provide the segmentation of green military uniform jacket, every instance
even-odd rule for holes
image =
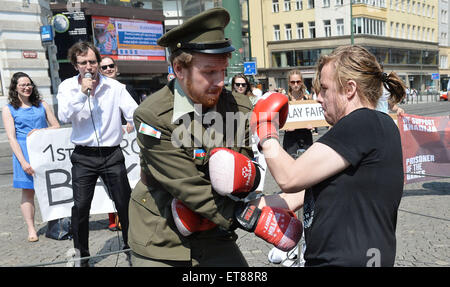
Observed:
[[[134,121],[137,132],[137,142],[140,148],[141,179],[132,192],[129,209],[129,237],[128,242],[133,251],[143,256],[154,259],[183,261],[190,260],[190,240],[196,237],[200,238],[217,237],[230,240],[236,240],[238,236],[230,229],[233,223],[233,214],[236,203],[228,197],[219,195],[212,189],[208,173],[208,163],[211,150],[216,147],[227,147],[245,155],[249,158],[253,158],[250,140],[249,123],[251,104],[248,97],[223,90],[214,112],[208,113],[202,121],[201,114],[192,110],[192,103],[179,87],[174,79],[166,86],[146,99],[135,111]],[[171,202],[174,197],[180,200],[190,209],[217,224],[216,228],[207,231],[197,232],[187,237],[180,234],[175,225],[171,210]],[[241,115],[240,125],[227,123],[227,117]],[[218,118],[211,120],[212,115],[221,117],[223,122]],[[191,129],[192,134],[184,132]],[[244,117],[248,120],[243,124]],[[191,111],[185,111],[190,106]]]

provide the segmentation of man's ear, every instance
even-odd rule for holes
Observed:
[[[185,70],[182,65],[178,62],[174,62],[173,65],[173,70],[177,78],[181,80],[185,77]]]
[[[353,98],[356,95],[357,91],[357,85],[355,81],[353,80],[349,80],[345,88],[346,95],[349,100]]]

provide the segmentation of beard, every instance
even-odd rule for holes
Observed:
[[[209,89],[202,93],[198,90],[195,89],[192,81],[192,77],[191,74],[190,74],[186,81],[187,94],[195,104],[201,104],[203,108],[209,108],[214,107],[217,103],[219,99],[222,89],[223,88],[215,87],[210,87]]]

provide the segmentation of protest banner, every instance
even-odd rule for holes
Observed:
[[[403,162],[405,175],[404,180],[405,183],[412,183],[434,179],[437,177],[450,177],[450,116],[436,117],[428,117],[406,114],[398,115],[398,123],[402,144]]]
[[[31,165],[35,172],[34,179],[34,186],[42,217],[44,222],[60,218],[71,216],[71,209],[73,205],[73,198],[71,174],[72,165],[70,159],[74,146],[70,139],[72,131],[72,128],[63,128],[59,129],[44,129],[38,130],[31,134],[27,139],[27,146]],[[125,159],[125,165],[127,169],[129,182],[132,188],[136,185],[140,178],[139,153],[139,148],[136,142],[136,132],[124,134],[121,146]],[[114,204],[110,199],[106,191],[103,181],[99,178],[95,190],[90,212],[92,214],[97,214],[115,212]]]
[[[281,129],[290,129],[309,128],[325,126],[330,126],[325,120],[321,104],[314,100],[305,100],[303,101],[289,101],[289,112],[287,120],[283,128]]]

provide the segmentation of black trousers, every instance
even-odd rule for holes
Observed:
[[[72,227],[74,247],[80,251],[80,257],[90,256],[88,240],[89,236],[89,216],[92,199],[93,199],[95,186],[100,176],[106,186],[109,196],[113,200],[119,216],[124,244],[124,248],[128,248],[128,209],[131,191],[130,185],[127,176],[124,156],[119,146],[113,147],[90,147],[76,146],[71,156],[72,168],[72,178],[74,205],[72,208]]]

